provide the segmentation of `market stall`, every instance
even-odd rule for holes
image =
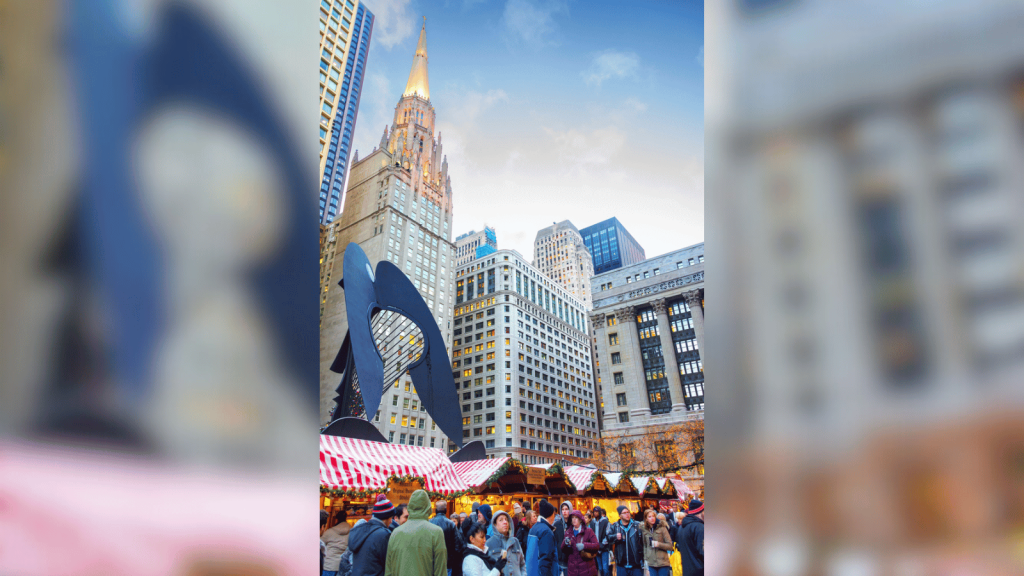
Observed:
[[[540,499],[544,498],[557,507],[564,501],[572,501],[577,492],[577,488],[560,463],[552,464],[532,464],[526,468],[543,471],[543,484],[531,484],[531,489],[535,488],[534,492],[529,495],[529,499],[534,505],[536,511],[536,504]]]
[[[493,511],[502,510],[512,514],[512,502],[528,500],[540,490],[544,483],[545,474],[543,470],[527,467],[517,459],[506,457],[453,463],[453,467],[473,492],[456,499],[453,511],[470,513],[474,502],[491,505]]]
[[[456,472],[452,464],[440,449],[381,443],[327,435],[320,435],[320,454],[321,508],[328,511],[332,516],[345,509],[348,523],[352,523],[362,518],[368,519],[377,494],[385,492],[395,505],[406,503],[414,490],[425,489],[432,501],[443,500],[450,501],[471,492],[470,488]]]

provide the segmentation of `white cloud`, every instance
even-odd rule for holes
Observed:
[[[371,9],[375,17],[373,29],[373,43],[378,44],[389,50],[397,44],[401,42],[417,31],[416,25],[417,19],[410,9],[410,0],[375,0]]]
[[[616,153],[625,146],[626,136],[622,131],[614,127],[596,129],[589,133],[572,129],[564,131],[555,131],[547,128],[543,129],[555,143],[558,156],[561,161],[569,166],[570,170],[579,170],[608,164]]]
[[[639,57],[634,53],[619,52],[612,50],[608,50],[596,56],[588,69],[581,73],[586,83],[599,85],[606,80],[613,78],[622,78],[635,75],[637,69],[639,65]]]
[[[633,112],[640,113],[644,113],[647,109],[647,104],[638,100],[634,98],[629,98],[625,101],[625,105],[627,109]]]
[[[539,3],[535,3],[528,0],[507,0],[502,18],[502,24],[507,35],[513,40],[520,41],[537,46],[545,44],[547,37],[557,29],[554,20],[554,14],[568,11],[565,3],[555,0]]]
[[[704,67],[704,45],[702,44],[699,50],[698,54],[695,58],[696,62],[702,67]]]

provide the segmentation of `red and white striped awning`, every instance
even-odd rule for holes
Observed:
[[[601,474],[597,469],[580,466],[565,466],[563,469],[566,475],[576,488],[578,493],[582,494],[591,483],[592,476],[596,473]]]
[[[383,492],[387,490],[389,478],[396,477],[415,476],[425,479],[424,489],[429,492],[447,495],[468,491],[470,487],[456,472],[452,464],[440,449],[373,442],[327,435],[320,435],[320,477],[322,487],[333,490]]]
[[[508,457],[488,459],[458,462],[452,464],[456,472],[466,484],[475,489],[480,487],[504,465],[508,461],[512,459]]]
[[[677,495],[680,500],[684,500],[684,499],[687,494],[692,495],[696,494],[687,486],[683,480],[675,478],[669,478],[671,482],[676,489]]]

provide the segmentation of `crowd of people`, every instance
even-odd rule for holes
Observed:
[[[653,507],[643,510],[635,520],[628,506],[617,507],[618,521],[611,522],[600,506],[586,512],[574,510],[568,501],[556,507],[543,498],[533,510],[529,502],[515,503],[512,514],[501,510],[494,512],[488,504],[473,503],[471,514],[453,512],[449,518],[445,500],[435,503],[432,517],[431,503],[425,490],[414,491],[408,505],[394,506],[383,493],[377,497],[370,520],[360,520],[350,527],[343,512],[338,513],[329,527],[327,513],[321,510],[321,576],[614,576],[672,576],[673,554],[678,554],[683,576],[703,576],[703,502],[694,498],[685,511],[663,514]]]

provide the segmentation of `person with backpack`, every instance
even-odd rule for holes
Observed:
[[[386,523],[394,514],[395,508],[384,494],[379,494],[373,508],[372,518],[365,523],[353,527],[349,534],[349,547],[352,552],[352,576],[380,576],[384,574],[387,557],[388,546],[391,535]]]
[[[536,514],[535,512],[528,510],[520,521],[517,530],[516,537],[520,544],[525,555],[527,551],[529,533],[535,522]]]

